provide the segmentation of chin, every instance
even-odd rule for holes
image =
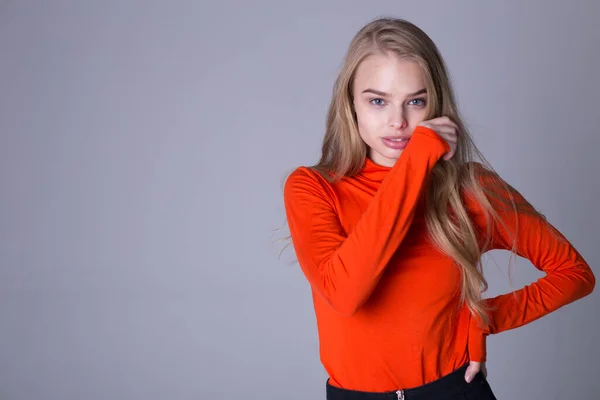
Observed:
[[[381,149],[372,149],[370,153],[370,157],[375,161],[379,161],[380,165],[383,161],[387,164],[391,163],[395,163],[403,152],[403,150],[395,150],[391,149],[387,148]]]
[[[398,159],[404,150],[405,149],[391,149],[387,147],[385,147],[379,151],[377,152],[381,155],[387,158],[392,159]]]

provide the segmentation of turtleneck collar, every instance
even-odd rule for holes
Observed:
[[[366,157],[362,168],[358,174],[372,181],[381,182],[389,172],[393,168],[391,167],[383,166],[376,163],[368,157]]]

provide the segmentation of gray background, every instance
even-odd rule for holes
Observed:
[[[289,249],[278,259],[281,244],[273,244],[273,230],[285,223],[281,187],[283,176],[299,165],[317,161],[332,84],[350,39],[361,26],[381,14],[404,17],[420,25],[438,45],[449,66],[460,106],[480,148],[500,173],[540,209],[569,238],[599,275],[598,151],[600,147],[598,113],[600,86],[600,4],[596,1],[547,2],[542,0],[489,2],[471,1],[288,2],[0,1],[0,399],[323,399],[325,374],[319,362],[317,335],[309,288]],[[592,295],[532,324],[489,338],[489,379],[499,399],[599,399],[598,289]],[[493,294],[509,290],[506,252],[497,252],[485,263]],[[541,275],[524,259],[513,265],[513,287],[519,287]]]

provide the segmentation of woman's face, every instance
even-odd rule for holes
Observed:
[[[400,156],[415,128],[426,117],[427,107],[427,94],[423,75],[420,66],[415,62],[401,59],[394,55],[375,54],[369,57],[360,64],[355,74],[353,90],[354,106],[356,112],[359,132],[362,139],[369,147],[368,156],[377,164],[391,167]]]

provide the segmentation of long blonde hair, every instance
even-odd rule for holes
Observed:
[[[320,160],[312,167],[331,183],[338,181],[342,177],[355,175],[362,169],[368,148],[360,136],[353,104],[353,82],[356,71],[361,62],[374,53],[391,54],[415,62],[421,67],[429,99],[426,120],[446,115],[457,124],[459,129],[456,153],[450,161],[437,163],[432,171],[425,199],[425,215],[428,232],[433,242],[442,252],[451,257],[462,272],[461,300],[466,303],[471,313],[478,316],[482,323],[488,324],[488,309],[482,299],[482,294],[488,287],[482,271],[481,256],[489,247],[494,223],[498,222],[506,227],[489,201],[493,198],[501,200],[497,203],[510,208],[515,212],[519,209],[529,212],[537,213],[528,203],[515,200],[511,194],[517,192],[500,179],[475,145],[457,108],[452,86],[449,80],[446,66],[436,45],[424,31],[406,20],[394,18],[379,18],[365,25],[352,39],[335,84],[326,122],[326,128]],[[481,207],[486,216],[487,224],[486,239],[482,246],[462,199],[465,192],[471,194]],[[481,184],[484,177],[486,184]],[[512,249],[514,253],[515,240]]]

